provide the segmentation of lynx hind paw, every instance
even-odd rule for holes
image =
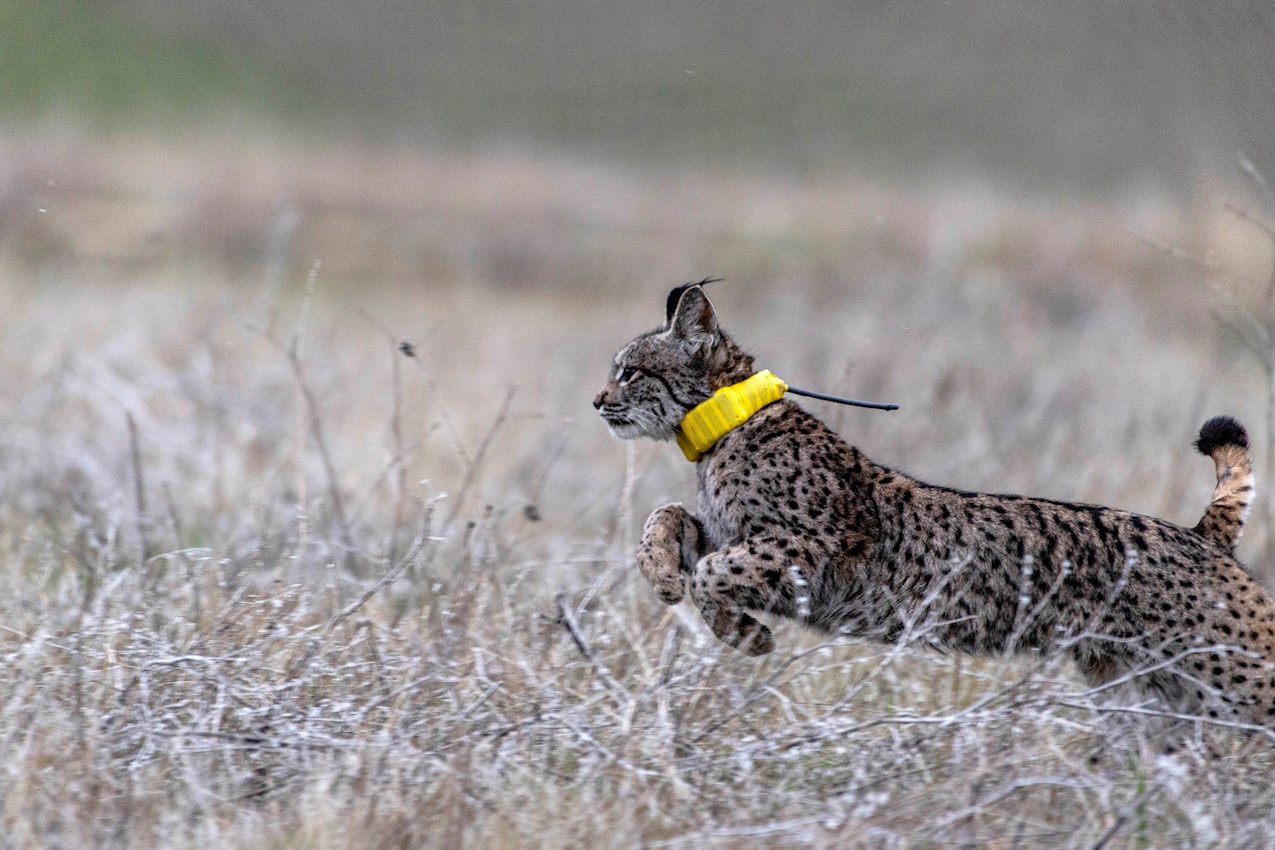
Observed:
[[[749,656],[756,657],[771,653],[777,647],[772,633],[769,627],[744,614],[743,618],[751,622],[747,624],[741,623],[738,631],[739,640],[735,647]],[[746,631],[745,624],[750,627]]]
[[[776,646],[772,632],[767,626],[746,613],[739,612],[733,613],[719,607],[715,612],[702,611],[714,634],[725,643],[750,656],[756,657],[772,652]]]

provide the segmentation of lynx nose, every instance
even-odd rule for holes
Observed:
[[[604,389],[595,397],[592,403],[595,409],[600,409],[604,405],[606,392]]]

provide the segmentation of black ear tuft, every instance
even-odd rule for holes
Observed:
[[[689,282],[676,287],[670,291],[666,301],[666,323],[671,323],[676,311],[679,301],[687,289],[694,287],[701,287],[723,280],[720,278],[709,277],[697,282]]]
[[[1243,426],[1233,418],[1225,416],[1218,416],[1207,421],[1202,427],[1195,445],[1198,451],[1205,455],[1210,455],[1219,448],[1230,446],[1237,446],[1246,450],[1249,446],[1247,434]]]

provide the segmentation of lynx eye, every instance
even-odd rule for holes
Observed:
[[[626,384],[639,374],[641,370],[633,367],[623,367],[617,375],[617,381],[621,384]]]

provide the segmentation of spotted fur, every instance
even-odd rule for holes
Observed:
[[[688,594],[718,638],[752,655],[773,650],[773,635],[754,613],[794,618],[820,630],[888,641],[920,638],[941,649],[987,654],[1012,652],[1067,653],[1094,686],[1128,681],[1175,711],[1275,725],[1275,611],[1266,593],[1232,556],[1252,489],[1246,436],[1235,420],[1213,420],[1202,429],[1198,448],[1218,464],[1216,498],[1195,529],[1111,508],[1017,496],[973,493],[927,484],[872,461],[787,397],[769,405],[706,451],[696,465],[698,493],[694,514],[679,504],[665,505],[650,515],[637,554],[637,566],[665,603],[674,604]],[[702,287],[690,284],[679,291],[664,325],[633,340],[617,354],[608,383],[593,402],[616,436],[670,439],[686,412],[717,389],[752,375],[754,362],[721,328]]]

